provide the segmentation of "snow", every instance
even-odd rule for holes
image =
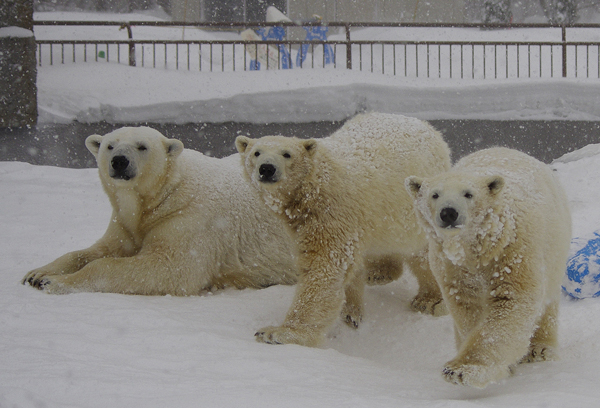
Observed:
[[[366,288],[365,320],[356,332],[339,321],[322,348],[264,345],[254,341],[253,334],[258,328],[282,322],[293,296],[294,287],[281,286],[258,290],[231,290],[195,297],[149,297],[94,293],[53,296],[19,284],[25,273],[69,251],[88,246],[102,235],[112,213],[95,170],[54,168],[11,162],[0,162],[1,215],[0,254],[0,362],[0,406],[179,407],[285,406],[290,407],[398,407],[467,407],[596,406],[600,397],[598,366],[600,362],[600,301],[596,299],[573,301],[563,297],[560,318],[561,361],[519,365],[514,376],[484,390],[474,390],[448,384],[440,376],[442,365],[453,357],[455,351],[451,317],[436,318],[411,312],[408,304],[418,287],[410,274],[387,286]],[[600,226],[600,215],[596,209],[600,188],[596,175],[600,170],[600,153],[565,163],[553,163],[573,205],[574,236],[585,235]]]
[[[361,111],[378,111],[388,113],[399,113],[424,119],[563,120],[600,120],[600,83],[597,79],[574,78],[535,78],[539,73],[535,48],[521,56],[522,62],[532,58],[533,79],[516,78],[516,72],[509,72],[509,78],[489,79],[447,79],[448,67],[441,66],[442,78],[427,78],[421,65],[417,79],[409,69],[409,76],[391,74],[394,70],[388,61],[383,68],[376,57],[373,74],[366,68],[363,72],[346,70],[341,62],[337,67],[260,71],[244,71],[244,51],[236,52],[236,72],[199,72],[198,67],[188,72],[184,56],[179,57],[180,70],[176,70],[175,52],[170,51],[166,70],[164,59],[156,62],[158,68],[131,67],[113,62],[118,51],[112,49],[110,62],[69,62],[73,51],[67,46],[63,65],[60,47],[54,47],[54,65],[49,65],[49,52],[44,50],[42,66],[38,67],[39,123],[97,122],[126,123],[152,122],[157,123],[219,122],[233,121],[255,123],[288,123],[343,120]],[[449,28],[438,29],[418,28],[395,29],[369,28],[351,31],[354,40],[443,40],[466,41],[470,39],[513,41],[560,41],[560,29],[534,29],[488,30]],[[61,27],[35,26],[37,39],[127,39],[127,32],[117,26],[99,27]],[[177,27],[163,28],[132,26],[134,39],[240,39],[235,32],[224,33]],[[569,40],[598,41],[598,30],[580,28],[567,30]],[[86,14],[58,13],[36,13],[36,20],[59,19],[84,19]],[[103,15],[94,19],[122,21],[150,20],[138,15]],[[485,71],[488,77],[494,78],[494,65],[488,61],[487,67],[478,65],[472,68],[477,78]],[[592,74],[598,70],[596,54],[600,51],[591,48],[589,70]],[[345,35],[331,30],[330,39],[344,39]],[[128,61],[126,46],[121,48],[121,61]],[[555,68],[560,66],[558,50],[552,58]],[[436,65],[435,60],[438,51],[432,50],[432,65]],[[220,51],[213,55],[220,68]],[[136,60],[141,64],[141,50],[137,50]],[[574,72],[573,61],[569,59],[569,72]],[[544,67],[550,67],[550,61],[545,56]],[[455,72],[461,68],[454,66],[458,59],[455,55],[453,64]],[[229,57],[224,56],[225,65],[230,64]],[[94,61],[93,55],[87,55],[88,61]],[[83,61],[83,55],[78,55],[78,61]],[[579,58],[586,53],[581,49]]]
[[[318,74],[308,70],[208,73],[201,74],[193,72],[130,67],[116,64],[83,64],[83,68],[77,65],[40,67],[38,75],[40,122],[66,123],[76,120],[80,122],[95,122],[103,120],[113,123],[130,123],[151,122],[160,123],[219,122],[234,121],[256,123],[308,122],[330,120],[343,120],[361,111],[378,111],[386,113],[399,113],[424,119],[569,120],[600,120],[600,84],[598,80],[578,79],[563,79],[475,81],[447,80],[433,81],[332,70],[319,70]]]
[[[453,326],[450,316],[438,318],[411,312],[408,304],[417,291],[416,280],[408,274],[390,285],[366,288],[364,321],[357,331],[338,322],[321,348],[258,344],[252,336],[257,328],[281,323],[293,298],[294,287],[278,286],[260,290],[230,290],[194,297],[150,297],[92,293],[52,296],[19,284],[25,273],[71,250],[87,247],[103,234],[112,213],[95,171],[57,168],[0,161],[0,260],[0,406],[89,407],[308,407],[566,407],[597,407],[600,400],[600,323],[600,299],[573,300],[562,298],[560,324],[561,361],[519,365],[513,377],[480,391],[448,384],[440,376],[443,364],[455,356]],[[42,122],[102,119],[121,122],[209,120],[236,120],[285,122],[340,119],[365,108],[426,118],[458,117],[550,119],[598,119],[598,81],[571,79],[565,80],[431,81],[324,69],[318,70],[224,73],[204,73],[134,68],[113,64],[82,63],[39,67],[39,100]],[[593,146],[553,163],[570,199],[574,221],[573,236],[583,236],[599,228],[600,146]]]
[[[33,37],[34,35],[32,31],[21,27],[11,26],[7,27],[0,27],[0,38],[7,37],[15,37],[22,38]]]

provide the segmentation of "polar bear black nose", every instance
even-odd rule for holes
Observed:
[[[274,178],[276,172],[276,168],[274,165],[270,164],[262,164],[259,168],[259,173],[261,182],[262,181],[270,182],[277,181]]]
[[[118,173],[124,171],[129,165],[129,161],[127,157],[120,155],[122,156],[116,156],[112,158],[111,163],[112,168]]]
[[[454,208],[450,207],[445,207],[447,208],[443,208],[440,212],[440,218],[444,223],[448,225],[452,225],[458,218],[458,213]]]

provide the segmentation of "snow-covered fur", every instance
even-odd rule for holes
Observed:
[[[314,346],[322,341],[327,330],[340,313],[351,327],[357,327],[362,317],[364,283],[367,278],[373,283],[388,282],[400,276],[405,262],[419,280],[420,290],[411,305],[417,310],[436,315],[447,313],[439,290],[426,262],[426,237],[418,225],[412,206],[412,200],[399,181],[413,174],[428,176],[447,170],[450,166],[449,149],[439,133],[428,124],[419,120],[398,115],[372,113],[355,117],[329,138],[305,140],[280,136],[270,136],[255,140],[239,136],[236,141],[250,183],[259,190],[268,206],[286,221],[299,246],[300,282],[292,305],[282,326],[260,329],[256,339],[269,343],[291,343]]]
[[[152,128],[122,128],[104,136],[94,135],[87,138],[86,146],[97,158],[101,182],[114,210],[105,235],[89,249],[68,253],[49,264],[28,273],[22,281],[50,293],[65,293],[81,291],[93,291],[148,295],[195,295],[206,289],[229,287],[263,287],[275,284],[293,284],[297,278],[294,244],[281,221],[265,208],[255,191],[247,185],[243,177],[238,155],[223,159],[209,158],[198,152],[184,149],[180,141],[167,138]]]
[[[469,155],[458,162],[451,171],[429,178],[411,177],[406,179],[406,188],[414,197],[416,211],[429,239],[429,261],[455,323],[455,333],[458,355],[443,368],[443,376],[449,382],[477,387],[483,387],[508,376],[516,363],[554,359],[557,345],[557,320],[561,279],[564,274],[571,236],[571,219],[566,195],[549,167],[524,153],[504,148],[493,148]]]

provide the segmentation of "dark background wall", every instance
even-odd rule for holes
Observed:
[[[502,121],[480,120],[431,120],[432,124],[441,131],[452,150],[454,161],[473,151],[492,146],[503,146],[521,150],[547,163],[569,152],[583,147],[589,144],[600,143],[600,122],[578,121]],[[36,164],[78,168],[95,167],[95,161],[84,145],[85,138],[92,134],[105,134],[124,125],[101,122],[90,124],[75,123],[67,125],[41,125],[27,129],[0,129],[0,161],[15,160]],[[217,157],[223,157],[235,153],[234,139],[240,134],[255,137],[277,134],[306,138],[327,136],[342,126],[343,122],[323,122],[279,124],[256,124],[227,122],[222,123],[174,125],[170,124],[144,124],[157,129],[168,137],[182,140],[187,147]]]

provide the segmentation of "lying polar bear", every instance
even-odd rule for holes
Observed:
[[[297,276],[293,245],[284,225],[262,203],[254,190],[244,181],[238,155],[223,159],[210,158],[198,152],[184,149],[182,142],[167,138],[157,131],[146,127],[125,127],[103,136],[94,135],[87,137],[86,146],[97,159],[101,182],[113,208],[113,214],[103,237],[88,249],[68,253],[47,265],[27,273],[22,282],[50,293],[62,294],[82,291],[150,295],[194,295],[208,289],[230,287],[243,288],[296,283]]]

